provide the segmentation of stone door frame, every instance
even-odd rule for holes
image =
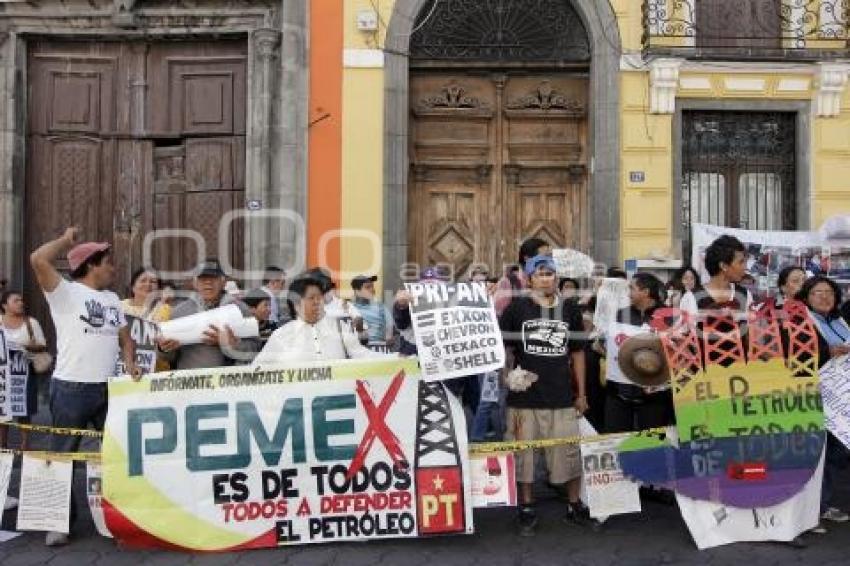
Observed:
[[[99,9],[88,9],[79,13],[69,12],[57,2],[55,10],[41,6],[37,12],[25,5],[10,5],[0,16],[0,96],[0,273],[9,278],[11,286],[21,286],[29,250],[24,250],[24,207],[27,117],[27,47],[29,38],[66,40],[70,39],[117,40],[212,39],[223,36],[244,38],[248,43],[246,130],[246,201],[259,201],[264,211],[246,213],[245,248],[246,270],[260,272],[269,263],[302,267],[306,252],[306,234],[302,220],[306,215],[308,69],[307,62],[308,13],[306,3],[289,1],[250,9],[228,7],[224,0],[221,7],[197,9],[168,9],[144,8],[144,2],[115,1]],[[275,223],[266,222],[270,210],[286,210],[288,221]]]
[[[590,246],[593,257],[598,261],[613,265],[618,263],[620,249],[620,122],[620,67],[621,45],[617,19],[608,1],[592,0],[563,0],[572,2],[588,33],[592,56],[590,68],[589,145],[591,150],[590,177],[588,188]],[[383,279],[385,288],[398,288],[401,281],[399,268],[408,261],[408,183],[409,62],[408,58],[410,35],[417,15],[428,0],[396,0],[387,31],[385,54],[384,120]]]

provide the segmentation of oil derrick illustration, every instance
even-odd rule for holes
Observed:
[[[420,535],[466,532],[465,515],[463,465],[456,434],[456,429],[447,392],[441,383],[420,381],[418,399],[417,432],[415,450],[415,472],[418,530]]]

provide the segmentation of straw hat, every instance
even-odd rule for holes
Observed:
[[[670,373],[663,350],[660,338],[650,333],[643,333],[628,338],[620,347],[618,356],[620,368],[624,375],[638,385],[643,386],[657,386],[662,385],[670,379]]]

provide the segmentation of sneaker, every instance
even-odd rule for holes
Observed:
[[[821,519],[837,523],[841,523],[850,521],[850,515],[843,511],[834,507],[830,507],[821,515]]]
[[[67,545],[69,541],[69,538],[67,534],[59,532],[48,531],[46,534],[45,544],[50,547],[54,547]]]
[[[808,531],[809,533],[818,534],[825,534],[827,533],[827,529],[824,525],[823,523],[818,523],[818,525]]]
[[[538,520],[534,507],[530,506],[523,506],[519,508],[518,519],[518,523],[519,529],[518,534],[523,537],[535,537]]]
[[[7,496],[7,497],[4,504],[4,511],[13,509],[17,508],[18,504],[18,498],[13,497],[11,496]]]
[[[588,508],[580,501],[572,503],[568,503],[567,510],[564,521],[569,524],[581,526],[592,526],[594,522],[590,517]]]

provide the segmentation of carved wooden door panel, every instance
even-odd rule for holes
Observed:
[[[129,97],[127,93],[128,76],[132,54],[123,43],[51,42],[33,41],[28,48],[28,117],[24,238],[27,254],[46,241],[57,238],[68,225],[78,225],[83,239],[111,242],[114,246],[118,277],[116,290],[122,289],[129,276],[128,239],[119,234],[126,227],[120,223],[127,218],[130,186],[124,181],[133,167],[122,170],[133,153],[133,141],[124,139],[117,133],[129,130]],[[48,336],[53,334],[45,302],[27,264],[25,276],[26,299],[33,314],[45,323]],[[67,270],[67,258],[60,258],[59,269]]]
[[[496,238],[500,220],[492,215],[501,208],[498,176],[493,175],[494,149],[497,145],[497,87],[488,77],[465,77],[462,82],[443,75],[415,77],[411,82],[412,130],[409,219],[409,236],[411,240],[411,260],[420,264],[438,264],[450,266],[458,273],[463,273],[475,262],[491,263],[497,258],[499,242]]]
[[[154,229],[189,229],[199,234],[206,250],[195,249],[195,242],[182,237],[157,240],[152,258],[154,269],[176,271],[194,268],[201,254],[218,255],[219,223],[226,214],[244,204],[246,45],[245,41],[189,42],[107,42],[34,40],[28,44],[28,118],[24,237],[27,252],[61,234],[66,225],[80,226],[82,238],[112,243],[117,271],[115,290],[124,295],[132,271],[142,265],[144,236]],[[48,321],[46,305],[29,268],[25,276],[28,303],[41,321]],[[231,265],[242,266],[244,239],[240,222],[236,222],[225,246]],[[58,266],[65,270],[68,264],[62,258]]]
[[[456,276],[464,276],[473,264],[487,264],[494,275],[513,262],[520,242],[530,236],[540,236],[555,245],[587,249],[587,175],[586,78],[567,74],[544,75],[492,73],[473,75],[422,72],[411,77],[411,133],[408,219],[411,261],[421,264],[444,264],[452,268]]]
[[[505,162],[502,181],[505,194],[503,237],[512,244],[503,260],[512,264],[520,243],[528,237],[540,237],[555,247],[569,247],[588,252],[587,199],[587,130],[586,111],[587,79],[567,75],[538,76],[513,76],[505,85],[505,105],[502,112],[505,134],[505,141],[502,150]]]
[[[243,268],[244,244],[242,221],[227,224],[228,213],[244,206],[245,177],[246,43],[241,41],[220,41],[213,43],[158,44],[151,47],[147,70],[151,78],[150,105],[158,110],[150,113],[150,130],[156,134],[153,151],[154,189],[151,227],[158,230],[185,229],[195,234],[204,249],[198,249],[198,242],[189,238],[165,238],[158,240],[154,249],[154,263],[160,270],[183,271],[191,269],[205,256],[219,257],[225,264]],[[224,232],[227,242],[219,247],[220,227],[223,222],[227,225]]]

